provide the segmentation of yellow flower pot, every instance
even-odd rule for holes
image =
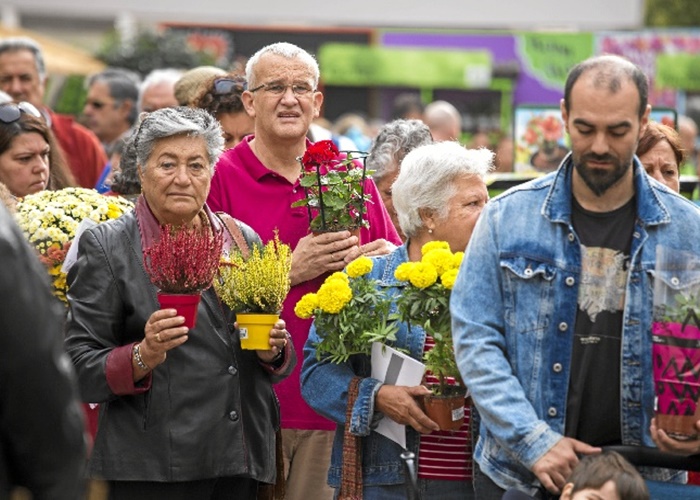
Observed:
[[[279,318],[278,314],[266,314],[238,313],[237,318],[241,347],[242,349],[253,350],[270,350],[269,337],[270,331]]]

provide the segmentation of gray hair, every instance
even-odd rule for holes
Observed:
[[[87,80],[87,89],[97,82],[104,82],[107,86],[109,90],[110,96],[118,102],[129,100],[133,102],[132,108],[128,118],[129,124],[132,125],[136,122],[138,115],[137,103],[139,96],[140,77],[137,73],[123,68],[110,67],[98,73],[91,75]]]
[[[444,141],[419,147],[410,152],[403,160],[398,177],[392,187],[392,200],[397,213],[400,227],[407,237],[415,236],[423,224],[420,214],[421,209],[433,210],[441,220],[448,215],[448,202],[456,193],[455,181],[464,176],[474,175],[482,179],[493,167],[494,153],[487,149],[468,149],[453,141]]]
[[[198,108],[180,107],[164,108],[148,113],[143,113],[140,125],[133,139],[137,162],[143,172],[152,153],[156,142],[161,139],[184,134],[191,137],[201,137],[205,140],[211,173],[214,173],[215,165],[223,150],[224,141],[222,131],[219,122],[207,112]]]
[[[408,153],[417,147],[434,143],[428,126],[420,120],[412,120],[398,119],[384,125],[379,131],[372,145],[369,155],[366,160],[367,169],[374,170],[373,179],[377,182],[391,172],[388,168],[393,160],[396,164],[397,168]]]
[[[37,42],[28,37],[12,37],[0,39],[0,55],[6,52],[15,52],[25,50],[31,52],[34,57],[36,67],[40,80],[44,80],[46,76],[46,66],[41,48]]]
[[[173,68],[165,68],[161,69],[155,69],[147,75],[139,86],[137,107],[140,111],[142,108],[142,103],[143,95],[149,87],[162,84],[169,84],[174,88],[175,84],[182,76],[184,72],[182,70]]]
[[[319,65],[314,57],[309,53],[303,49],[293,44],[285,42],[278,42],[264,47],[256,52],[247,62],[245,70],[247,83],[250,89],[258,85],[254,78],[254,70],[262,56],[269,53],[290,59],[297,58],[306,64],[313,74],[314,88],[318,86],[320,75]]]

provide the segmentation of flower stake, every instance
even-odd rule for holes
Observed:
[[[223,302],[236,312],[242,349],[270,350],[269,331],[279,318],[283,302],[290,290],[291,249],[288,245],[281,243],[276,232],[275,237],[262,248],[257,244],[252,247],[250,255],[247,259],[239,252],[223,256],[220,261],[218,278],[214,282],[215,289]]]
[[[169,225],[161,226],[160,239],[144,251],[144,266],[153,283],[158,289],[158,298],[161,308],[176,308],[179,315],[185,316],[185,327],[194,328],[196,323],[196,314],[202,291],[210,287],[217,271],[223,243],[223,233],[216,233],[208,227],[198,228],[176,227]]]
[[[302,165],[300,183],[306,192],[306,197],[293,203],[292,207],[306,206],[309,212],[310,228],[314,233],[368,227],[364,217],[367,202],[371,202],[371,196],[363,191],[367,175],[373,173],[366,170],[364,159],[368,154],[361,152],[340,152],[331,140],[314,142],[299,160]]]

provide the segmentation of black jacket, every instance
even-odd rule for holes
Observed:
[[[185,481],[228,476],[245,476],[267,483],[275,483],[275,431],[279,426],[279,408],[271,385],[290,373],[296,360],[292,352],[280,369],[272,372],[261,363],[254,351],[243,351],[232,327],[231,313],[218,299],[212,287],[203,293],[196,324],[185,344],[168,352],[165,362],[153,369],[150,389],[139,393],[138,386],[115,394],[106,377],[113,349],[140,341],[144,335],[144,326],[150,315],[159,308],[156,291],[144,269],[139,230],[135,214],[129,213],[116,220],[103,223],[84,233],[80,239],[78,260],[68,275],[70,308],[67,327],[66,348],[75,365],[83,401],[101,403],[100,418],[89,466],[90,475],[108,480]],[[246,225],[242,233],[250,244],[260,239]],[[130,350],[123,350],[131,360]]]
[[[5,208],[0,203],[0,499],[7,498],[8,490],[16,485],[27,487],[35,499],[74,500],[81,497],[84,487],[83,475],[86,449],[83,414],[80,406],[74,374],[69,360],[63,351],[62,327],[64,308],[52,294],[49,285],[47,271],[42,265]]]

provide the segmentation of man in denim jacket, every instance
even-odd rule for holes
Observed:
[[[600,446],[619,444],[652,446],[667,438],[654,429],[655,441],[650,432],[654,400],[651,347],[652,282],[657,244],[700,254],[700,212],[688,201],[648,177],[633,153],[649,119],[647,79],[637,66],[617,56],[601,56],[584,61],[570,71],[560,109],[573,147],[557,171],[518,187],[493,200],[486,207],[476,227],[451,299],[455,348],[460,369],[482,419],[475,457],[481,472],[475,479],[476,498],[498,498],[507,488],[518,488],[533,495],[540,486],[559,494],[580,455],[600,452]],[[648,478],[672,480],[670,471],[646,470]]]

